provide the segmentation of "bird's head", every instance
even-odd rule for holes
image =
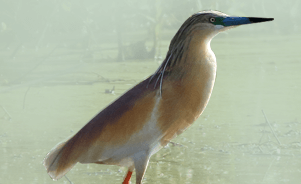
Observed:
[[[165,59],[156,73],[158,75],[162,72],[167,71],[171,71],[177,66],[181,66],[178,68],[187,68],[188,61],[193,61],[197,60],[201,58],[210,58],[213,54],[210,47],[210,42],[214,36],[221,32],[232,28],[240,25],[247,24],[256,23],[275,20],[272,18],[244,17],[230,16],[221,12],[209,10],[196,13],[191,16],[184,22],[171,41],[168,52]],[[175,74],[178,76],[179,72]],[[202,57],[198,56],[202,55]]]
[[[202,30],[199,32],[211,40],[212,38],[220,32],[233,28],[240,25],[247,24],[256,23],[275,20],[273,18],[269,18],[247,17],[242,17],[230,16],[221,12],[209,10],[210,11],[205,11],[199,12],[194,14],[185,21],[181,27],[179,31],[183,33],[182,36],[187,36],[194,31]]]

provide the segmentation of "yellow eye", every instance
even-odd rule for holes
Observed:
[[[216,19],[212,17],[212,18],[209,19],[209,21],[213,23],[214,21],[215,23]]]

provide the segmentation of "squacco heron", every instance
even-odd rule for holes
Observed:
[[[271,18],[235,17],[216,11],[204,11],[194,14],[185,21],[171,41],[166,57],[160,66],[150,77],[136,85],[111,104],[101,111],[84,126],[81,130],[68,140],[59,144],[49,152],[44,160],[44,164],[49,175],[55,180],[59,179],[67,173],[77,162],[116,165],[129,168],[122,184],[129,184],[134,168],[136,172],[136,184],[141,184],[150,158],[154,154],[187,128],[201,115],[209,101],[213,88],[216,76],[217,65],[215,56],[210,47],[210,43],[213,37],[221,32],[239,25],[255,23],[274,20]]]

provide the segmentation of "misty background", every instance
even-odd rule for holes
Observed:
[[[213,39],[211,46],[216,56],[218,66],[215,87],[207,108],[197,121],[185,132],[152,157],[144,179],[144,183],[153,183],[172,184],[176,183],[229,184],[298,184],[301,179],[301,112],[301,72],[301,45],[300,0],[283,1],[279,0],[222,0],[110,0],[60,0],[0,0],[0,183],[121,183],[127,170],[116,166],[89,164],[77,164],[67,175],[70,180],[63,178],[56,182],[51,181],[42,164],[44,157],[55,145],[73,135],[97,113],[132,87],[152,74],[164,59],[171,39],[185,20],[194,13],[204,10],[217,10],[227,14],[237,16],[274,18],[274,21],[257,24],[244,25],[220,34]],[[131,180],[134,184],[135,174]]]
[[[124,0],[102,1],[89,0],[85,1],[21,1],[4,1],[1,1],[0,11],[1,15],[0,19],[1,23],[1,52],[9,50],[12,52],[2,54],[11,58],[16,58],[27,49],[34,49],[34,54],[39,56],[41,50],[50,49],[53,53],[57,50],[65,49],[76,50],[78,55],[82,54],[86,57],[97,55],[97,60],[106,61],[116,59],[116,51],[118,61],[122,61],[130,59],[152,59],[155,57],[164,57],[166,53],[161,51],[162,41],[169,41],[182,23],[192,14],[202,10],[218,10],[226,13],[230,15],[245,16],[273,17],[276,21],[272,22],[269,26],[259,25],[260,27],[249,26],[247,34],[244,30],[242,34],[249,35],[255,32],[280,35],[285,34],[296,34],[301,31],[300,24],[298,25],[300,2],[296,0],[286,1],[263,1],[259,0],[249,1],[237,1],[233,0],[217,1],[185,0],[187,1],[173,0]],[[150,42],[148,46],[145,46],[146,42]]]

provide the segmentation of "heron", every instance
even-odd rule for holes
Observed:
[[[44,159],[44,165],[48,173],[52,179],[56,180],[62,177],[78,162],[84,164],[93,163],[98,164],[115,165],[128,168],[122,184],[129,184],[134,169],[136,173],[136,184],[141,184],[151,156],[167,145],[170,141],[185,130],[202,114],[208,103],[215,83],[217,67],[216,57],[210,47],[210,43],[214,36],[221,32],[242,25],[275,20],[272,18],[244,17],[230,16],[222,12],[209,10],[196,13],[190,16],[181,26],[171,41],[166,57],[156,71],[146,79],[142,81],[129,90],[101,111],[73,136],[66,141],[60,143],[51,150]]]

